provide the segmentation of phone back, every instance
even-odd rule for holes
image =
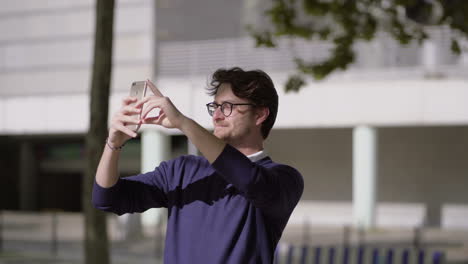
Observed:
[[[147,86],[145,81],[136,81],[138,82],[133,82],[130,91],[130,96],[135,97],[139,100],[143,99],[146,95],[147,91]],[[140,127],[140,125],[135,125],[131,124],[133,125],[126,125],[130,130],[137,132]],[[133,116],[138,116],[139,118],[139,115],[135,115]]]
[[[138,82],[133,82],[130,91],[130,96],[135,97],[137,97],[139,101],[140,100],[146,96],[146,91],[147,89],[146,82],[142,81],[136,81]]]

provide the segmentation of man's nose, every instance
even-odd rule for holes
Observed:
[[[217,107],[214,112],[213,115],[213,119],[215,120],[224,119],[225,116],[224,115],[221,110],[221,107]]]

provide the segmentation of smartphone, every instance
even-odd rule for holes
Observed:
[[[145,81],[137,81],[132,83],[130,91],[130,96],[135,97],[136,97],[138,101],[142,99],[146,96],[147,92],[148,89],[147,84]],[[132,124],[125,126],[135,132],[137,132],[140,127],[140,125],[136,125]],[[140,114],[136,115],[133,115],[139,117],[140,119]]]

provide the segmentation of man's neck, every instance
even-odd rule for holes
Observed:
[[[264,149],[263,142],[264,142],[263,138],[259,137],[249,137],[241,139],[240,139],[234,142],[226,142],[229,144],[245,155],[247,156],[253,154],[254,154]]]
[[[235,148],[238,150],[246,156],[248,156],[256,153],[263,150],[263,146],[262,148]]]
[[[235,148],[245,155],[247,156],[253,154],[254,154],[264,149],[263,145],[263,141],[258,142],[249,144],[244,142],[239,144],[232,143],[228,143],[230,144]]]

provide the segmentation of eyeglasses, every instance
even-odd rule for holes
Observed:
[[[221,107],[221,111],[225,117],[227,117],[231,115],[234,106],[243,105],[257,106],[255,104],[247,103],[241,103],[235,104],[228,102],[223,102],[222,104],[218,104],[214,102],[212,102],[207,104],[206,104],[209,115],[212,116],[218,107]]]

